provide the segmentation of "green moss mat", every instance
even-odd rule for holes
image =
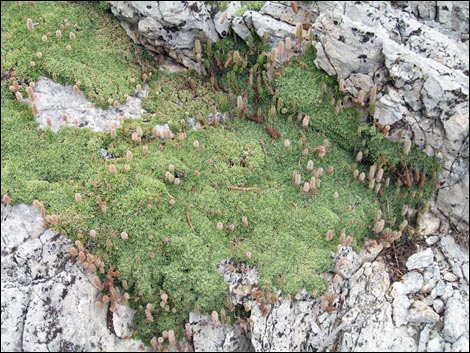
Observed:
[[[140,120],[125,121],[114,139],[109,133],[96,133],[86,129],[62,128],[57,135],[48,130],[39,132],[29,108],[17,102],[9,88],[13,79],[2,80],[1,147],[1,194],[9,196],[14,203],[42,201],[51,223],[66,236],[80,241],[86,249],[103,263],[103,273],[98,272],[101,283],[113,298],[114,286],[130,295],[129,303],[136,309],[137,334],[147,340],[171,328],[180,334],[191,310],[207,312],[231,309],[227,302],[227,286],[215,268],[221,260],[229,258],[260,268],[262,290],[281,289],[284,294],[296,294],[303,288],[321,294],[327,285],[319,276],[331,267],[330,255],[339,242],[341,228],[353,237],[353,246],[361,247],[363,238],[373,236],[374,217],[380,208],[386,222],[399,224],[404,203],[418,210],[423,209],[432,189],[429,183],[421,189],[416,183],[410,188],[396,187],[394,181],[403,168],[415,168],[430,176],[438,165],[416,149],[404,156],[402,147],[386,141],[380,133],[360,122],[357,112],[349,108],[337,115],[328,103],[331,95],[340,96],[331,80],[314,68],[311,56],[303,59],[307,65],[294,61],[271,83],[278,93],[272,98],[266,88],[258,101],[258,107],[267,113],[272,103],[286,107],[268,118],[268,124],[278,130],[282,137],[275,141],[265,132],[265,125],[243,120],[230,103],[230,94],[213,88],[209,81],[190,75],[153,74],[149,86],[149,97],[143,102],[147,112]],[[94,103],[102,104],[111,98],[123,101],[125,95],[133,92],[141,73],[134,63],[134,49],[116,21],[93,4],[49,2],[37,2],[32,10],[24,2],[18,11],[13,3],[2,2],[2,71],[23,81],[35,80],[41,75],[53,76],[60,82],[71,84],[81,80],[81,88]],[[355,169],[366,172],[371,163],[379,163],[393,182],[379,196],[352,177]],[[217,75],[237,95],[247,84],[247,70],[230,67]],[[152,127],[167,122],[174,132],[185,132],[187,138],[161,141],[152,137]],[[324,168],[321,184],[314,192],[303,192],[302,185],[316,172],[307,170],[308,160],[313,160],[315,169]],[[223,125],[209,125],[205,118],[216,106],[221,110],[229,110],[235,118]],[[248,50],[242,43],[229,39],[214,47],[215,58],[226,56],[233,49]],[[190,130],[182,123],[190,115],[207,127],[199,131]],[[309,129],[304,129],[297,120],[299,111],[311,117]],[[166,176],[171,164],[175,167],[172,176],[179,175],[180,185],[172,184]],[[66,18],[70,24],[59,40],[54,34]],[[144,309],[148,303],[153,304],[153,322],[146,320]],[[320,158],[314,148],[325,145],[325,138],[328,142],[326,157]],[[143,131],[142,142],[134,142],[130,136],[140,127]],[[117,157],[106,161],[100,157],[102,147]],[[293,184],[294,170],[302,175],[301,187]],[[25,24],[28,17],[38,24],[31,33]],[[365,151],[362,163],[354,162],[358,150]],[[321,87],[323,81],[328,82],[328,97],[324,97]],[[167,305],[160,306],[162,293],[168,293]],[[328,230],[333,230],[333,241],[324,241]],[[68,37],[69,28],[77,34],[73,42]],[[255,113],[257,106],[250,104],[249,113]],[[121,239],[122,231],[127,233],[128,240]],[[44,33],[48,38],[44,44],[40,39]],[[37,50],[44,53],[39,60],[36,56]],[[115,174],[110,172],[111,164],[117,169]],[[246,94],[252,100],[255,94],[251,91]],[[72,46],[71,53],[64,47],[68,44]]]

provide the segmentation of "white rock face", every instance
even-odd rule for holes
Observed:
[[[189,321],[190,321],[193,337],[194,350],[197,352],[250,352],[254,351],[250,341],[239,325],[231,325],[213,322],[210,316],[194,313],[190,313]]]
[[[220,38],[213,20],[213,14],[209,11],[210,7],[201,1],[166,1],[162,2],[146,1],[110,1],[112,13],[117,17],[128,34],[136,43],[144,46],[152,52],[167,55],[179,63],[200,73],[204,71],[203,65],[197,62],[196,56],[193,51],[195,41],[201,31],[204,37],[214,42]]]
[[[107,307],[98,308],[95,303],[99,290],[92,285],[90,276],[82,272],[81,268],[69,261],[68,249],[72,243],[50,229],[43,229],[44,221],[38,211],[33,207],[22,204],[13,207],[2,204],[1,215],[2,220],[1,291],[1,351],[28,351],[32,352],[51,351],[127,351],[146,350],[142,343],[134,340],[120,340],[106,326]]]
[[[457,4],[454,11],[452,4],[458,2],[447,2],[438,9],[442,12],[445,7],[450,15],[442,18],[445,27],[438,25],[430,26],[433,6],[430,2],[406,2],[414,5],[402,6],[397,2],[390,3],[336,2],[334,6],[327,2],[317,2],[314,7],[314,12],[318,17],[313,25],[317,38],[317,50],[316,65],[331,75],[340,75],[345,81],[347,91],[353,96],[357,96],[360,90],[369,91],[374,83],[380,88],[373,118],[384,125],[391,125],[391,137],[397,139],[399,129],[406,136],[413,136],[414,143],[431,155],[437,155],[446,165],[440,176],[441,187],[437,196],[437,207],[460,229],[468,231],[469,218],[468,145],[469,117],[468,112],[469,84],[468,33],[468,5]],[[452,19],[463,26],[451,25]],[[414,16],[403,13],[403,7]],[[458,33],[458,40],[451,33]],[[462,44],[460,38],[467,43]]]
[[[466,304],[462,299],[457,296],[451,298],[447,301],[444,318],[444,327],[443,334],[445,339],[453,344],[467,332],[466,338],[468,342],[468,322],[469,318],[468,316],[469,310],[468,297]]]
[[[426,250],[416,253],[411,256],[410,257],[406,263],[407,269],[411,271],[411,270],[416,269],[421,269],[425,268],[429,266],[433,263],[434,255],[431,249],[427,248]]]
[[[36,97],[35,102],[37,106],[39,113],[35,118],[38,123],[38,128],[43,129],[48,128],[47,121],[47,117],[50,117],[52,123],[51,130],[57,132],[62,126],[90,128],[96,131],[110,131],[112,124],[119,126],[118,116],[129,118],[137,118],[141,116],[142,110],[141,98],[139,96],[131,97],[127,103],[121,104],[117,108],[111,107],[107,109],[96,108],[85,96],[82,92],[75,93],[72,86],[64,86],[53,81],[47,78],[40,78],[36,83],[34,90]],[[63,114],[67,116],[67,123],[62,118]]]

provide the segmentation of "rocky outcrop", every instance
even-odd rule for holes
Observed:
[[[193,338],[194,351],[199,352],[253,352],[254,350],[252,345],[246,334],[239,325],[231,325],[226,323],[216,322],[209,316],[196,313],[190,313],[189,320],[191,327]]]
[[[377,85],[380,91],[375,107],[374,119],[381,124],[391,126],[391,138],[402,141],[409,138],[430,155],[437,155],[444,163],[444,170],[440,176],[440,187],[437,193],[436,206],[459,229],[468,231],[469,217],[468,137],[469,127],[468,123],[469,73],[468,45],[459,40],[454,40],[440,31],[442,26],[431,27],[386,2],[375,3],[357,2],[338,2],[333,6],[328,2],[318,2],[314,8],[316,19],[314,27],[317,38],[317,56],[315,63],[331,75],[336,75],[344,79],[346,88],[350,95],[357,97],[360,91],[369,92],[373,85]],[[455,10],[445,24],[455,22],[452,28],[465,32],[465,21],[468,30],[468,5],[455,5]],[[423,14],[432,7],[431,2],[415,2],[423,15],[435,20],[432,14]],[[452,2],[438,2],[437,9],[452,8]],[[463,27],[458,27],[455,23],[462,16]],[[459,38],[466,40],[463,33]]]
[[[209,7],[203,1],[170,1],[164,2],[158,1],[125,1],[110,1],[111,11],[120,21],[127,33],[137,44],[141,44],[153,53],[170,57],[175,61],[199,72],[203,72],[203,66],[199,63],[193,50],[195,41],[201,33],[205,38],[215,42],[220,38],[216,30]]]
[[[44,221],[40,213],[33,207],[22,204],[13,207],[2,204],[1,217],[1,351],[26,351],[33,352],[56,351],[129,351],[146,350],[140,341],[119,339],[107,326],[108,309],[106,305],[99,307],[95,304],[99,291],[92,283],[92,278],[77,264],[71,263],[68,252],[71,242],[50,229],[44,228]],[[124,337],[129,335],[128,327],[133,325],[129,318],[121,316],[112,329]]]
[[[429,26],[435,28],[450,37],[456,40],[465,43],[468,47],[469,37],[469,3],[461,1],[392,1],[392,6],[412,15],[419,21],[424,23]]]
[[[129,96],[126,103],[119,104],[115,107],[111,107],[104,109],[97,107],[87,99],[84,94],[71,86],[64,86],[49,79],[44,77],[36,81],[33,88],[35,95],[35,102],[38,113],[35,117],[38,124],[39,129],[49,128],[56,133],[62,126],[90,128],[96,131],[105,131],[110,130],[113,124],[117,127],[121,123],[119,116],[123,118],[137,118],[141,116],[142,110],[142,104],[140,95],[136,91],[136,96]],[[145,95],[147,91],[143,90],[140,94]]]
[[[335,256],[334,272],[325,276],[329,283],[329,290],[322,298],[315,298],[304,291],[293,298],[281,296],[278,302],[268,304],[255,300],[257,273],[254,269],[237,271],[236,266],[219,267],[230,287],[230,296],[234,305],[242,305],[251,313],[247,331],[254,349],[261,352],[280,351],[428,351],[468,351],[469,328],[468,255],[463,252],[450,235],[434,236],[441,240],[430,239],[433,245],[410,256],[406,262],[408,270],[400,281],[392,283],[387,265],[382,257],[377,255],[382,247],[378,245],[358,255],[349,247],[343,247]],[[210,348],[207,344],[198,346],[203,350]]]

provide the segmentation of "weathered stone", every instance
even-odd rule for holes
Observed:
[[[351,277],[361,265],[361,260],[359,256],[353,251],[351,247],[343,246],[338,252],[335,256],[334,263],[334,271],[346,279]]]
[[[426,239],[426,244],[429,246],[431,246],[438,242],[441,239],[437,236],[431,236],[427,238]]]
[[[248,40],[251,35],[250,27],[249,27],[248,23],[251,23],[251,16],[250,18],[251,13],[247,12],[244,16],[239,16],[235,17],[232,21],[232,28],[235,33],[241,38],[246,41],[248,41]]]
[[[427,240],[431,238],[430,234],[431,235],[435,234],[439,231],[440,225],[440,218],[436,215],[430,212],[426,212],[422,218],[421,218],[419,223],[418,226],[421,233],[425,236],[430,236],[430,237],[426,239],[427,244],[429,245],[433,245],[435,243],[429,244]],[[437,241],[440,238],[437,238],[436,243]]]
[[[433,265],[428,267],[424,272],[423,276],[424,282],[422,287],[421,288],[421,292],[424,293],[428,293],[432,291],[432,290],[440,280],[441,278],[440,272],[439,268],[437,264],[433,264]]]
[[[254,350],[250,341],[239,325],[230,325],[217,322],[213,322],[211,317],[191,312],[189,319],[193,336],[194,351],[199,352],[253,352]]]
[[[452,343],[456,342],[465,332],[468,338],[468,325],[469,313],[468,300],[466,305],[462,300],[452,297],[447,300],[444,317],[444,324],[443,335],[446,340]]]
[[[423,277],[421,274],[415,271],[410,271],[412,272],[409,272],[404,275],[402,280],[404,284],[407,294],[410,293],[415,293],[419,292],[424,282]]]
[[[432,251],[431,248],[427,248],[427,249],[414,254],[409,257],[406,263],[406,266],[408,270],[419,269],[425,268],[429,266],[433,263],[434,256]]]
[[[443,237],[439,243],[439,246],[443,253],[449,261],[451,265],[453,273],[459,278],[463,278],[465,273],[467,274],[465,278],[467,282],[469,281],[468,274],[469,261],[469,257],[468,252],[464,252],[455,242],[452,236],[447,236]]]
[[[114,312],[112,313],[113,317],[112,322],[115,335],[120,338],[129,338],[133,335],[134,331],[134,325],[133,320],[135,311],[127,305],[123,305],[118,303],[115,306]]]
[[[444,302],[440,299],[437,299],[433,300],[433,305],[432,303],[433,308],[436,312],[436,313],[440,314],[443,310],[445,306]]]
[[[452,345],[452,351],[455,352],[468,352],[469,350],[469,341],[468,337],[462,336]]]
[[[13,239],[17,233],[25,232],[26,236],[21,235],[17,240],[16,251],[2,253],[1,300],[1,322],[2,332],[1,347],[2,351],[130,351],[145,349],[141,342],[132,340],[120,340],[106,328],[107,307],[97,307],[95,303],[99,290],[92,285],[91,275],[83,273],[78,266],[70,262],[68,252],[71,242],[50,229],[43,231],[43,219],[33,206],[19,205],[11,207],[2,205],[2,249],[9,249],[4,240]]]
[[[411,302],[407,296],[403,295],[394,298],[393,303],[393,318],[396,326],[399,327],[407,323],[408,310],[411,304]]]
[[[247,271],[238,271],[236,267],[229,259],[221,262],[218,267],[219,272],[224,275],[224,280],[229,283],[229,295],[234,305],[243,304],[252,300],[251,294],[254,289],[257,288],[259,280],[259,272],[255,269],[250,269]]]
[[[396,139],[395,127],[400,134],[412,132],[413,141],[427,153],[441,158],[446,166],[440,176],[442,191],[438,191],[436,206],[460,229],[468,230],[468,153],[462,152],[468,150],[468,74],[469,67],[468,49],[464,46],[439,25],[431,28],[428,22],[437,23],[430,19],[424,24],[419,14],[421,10],[425,19],[432,15],[431,6],[424,2],[342,2],[320,2],[313,4],[314,16],[318,16],[313,26],[317,39],[315,64],[330,74],[345,79],[346,90],[356,98],[360,90],[368,92],[372,84],[377,84],[379,91],[374,116],[381,124],[392,126],[391,136]],[[458,11],[450,10],[460,33],[464,32],[468,38],[468,5],[458,7]],[[406,11],[417,17],[403,13],[403,8],[415,10]],[[396,3],[406,3],[406,6],[397,6]],[[436,231],[434,227],[423,232]],[[445,23],[450,23],[446,16]],[[459,164],[466,167],[458,168]]]
[[[432,338],[428,341],[427,348],[427,352],[443,352],[443,348],[441,344],[441,340],[439,336],[437,334],[436,336]]]
[[[433,324],[439,321],[439,315],[433,310],[428,306],[421,301],[418,300],[413,302],[410,309],[407,317],[407,321],[412,324],[422,324],[424,323],[429,324]]]
[[[451,272],[446,272],[443,277],[444,279],[445,280],[449,282],[454,282],[458,280],[458,277],[454,274]]]
[[[298,23],[310,23],[312,19],[312,12],[308,5],[302,2],[296,2],[297,13],[294,13],[291,7],[289,2],[285,1],[266,1],[263,6],[259,12],[264,15],[267,15],[281,21],[295,26]]]
[[[231,26],[238,35],[238,33],[235,29],[233,24],[233,20],[235,16],[236,11],[241,7],[241,1],[231,1],[227,6],[227,10],[217,12],[214,17],[214,21],[215,27],[218,33],[222,38],[226,37],[229,32]],[[226,19],[222,21],[223,17]]]
[[[37,239],[44,231],[44,221],[37,209],[21,204],[16,207],[9,206],[2,203],[1,210],[2,217],[1,228],[1,250],[2,256],[9,254],[26,241],[32,239]]]
[[[212,16],[207,5],[201,1],[182,2],[178,1],[159,2],[145,1],[130,1],[125,3],[118,1],[110,1],[112,13],[117,17],[128,34],[137,44],[141,44],[153,52],[168,55],[184,66],[203,72],[203,67],[195,60],[196,56],[193,51],[195,42],[200,32],[209,40],[216,42],[219,38]]]
[[[252,25],[256,33],[260,38],[264,37],[268,39],[269,44],[273,46],[277,46],[280,41],[285,39],[287,36],[294,37],[295,33],[295,26],[286,23],[275,19],[270,16],[264,15],[260,13],[252,11],[247,11],[244,16],[245,22],[249,21]]]
[[[52,123],[51,130],[57,132],[62,126],[91,128],[95,131],[105,131],[110,129],[112,124],[119,126],[118,116],[130,118],[136,118],[140,117],[142,110],[141,99],[138,97],[130,97],[129,102],[121,104],[116,108],[112,106],[105,110],[94,106],[85,96],[82,92],[75,93],[72,86],[64,86],[53,81],[47,78],[40,78],[36,83],[34,90],[36,95],[35,103],[36,103],[39,113],[35,118],[38,123],[38,128],[43,129],[48,128],[47,119],[49,117]],[[63,115],[67,116],[67,121],[62,120]]]

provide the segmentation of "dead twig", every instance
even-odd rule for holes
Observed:
[[[252,187],[243,187],[231,186],[227,186],[228,191],[229,190],[233,190],[248,191],[258,191],[256,192],[262,191],[258,188]]]
[[[186,219],[188,224],[192,231],[193,229],[194,231],[194,227],[191,221],[189,211],[187,211],[186,214]]]

